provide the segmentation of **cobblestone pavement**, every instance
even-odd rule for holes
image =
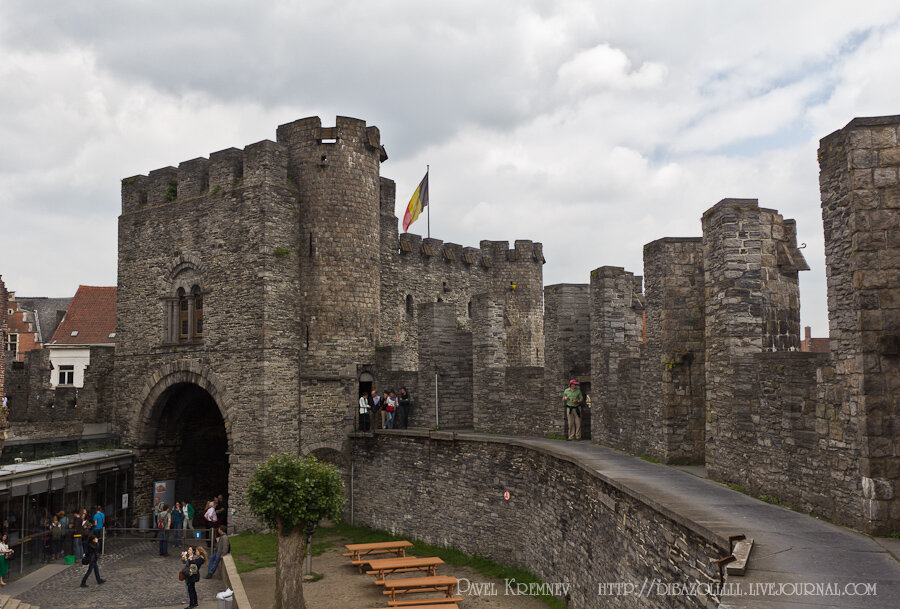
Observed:
[[[177,579],[178,572],[182,565],[180,558],[182,548],[173,548],[170,543],[170,556],[160,557],[158,542],[147,541],[109,543],[107,552],[99,561],[101,577],[106,581],[103,585],[98,585],[92,573],[87,583],[88,588],[80,588],[80,581],[88,567],[77,564],[48,579],[30,590],[16,596],[23,602],[39,606],[43,609],[136,609],[171,607],[185,607],[181,602],[186,593],[185,584]],[[225,588],[220,579],[200,579],[196,586],[200,607],[216,607],[215,594]],[[206,575],[206,564],[200,574]]]

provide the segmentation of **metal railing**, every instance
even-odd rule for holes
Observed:
[[[167,541],[171,544],[179,541],[186,545],[203,545],[212,549],[214,542],[211,529],[157,529],[145,527],[106,527],[102,530],[101,547],[104,553],[108,541],[130,541],[134,540],[147,541]]]
[[[163,541],[161,535],[165,530],[168,534],[168,543],[173,544],[180,540],[183,545],[202,545],[212,550],[214,542],[209,529],[198,529],[164,530],[136,527],[105,527],[99,533],[101,555],[129,542],[142,541],[152,542]],[[21,576],[45,564],[52,562],[52,546],[49,532],[39,531],[10,542],[9,546],[15,553],[8,559],[9,571],[7,575],[10,579]],[[76,563],[81,558],[75,554],[75,540],[72,534],[64,536],[60,541],[63,556],[75,555]],[[86,540],[81,547],[86,547]]]

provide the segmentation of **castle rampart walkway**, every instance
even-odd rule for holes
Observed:
[[[694,574],[703,582],[703,560],[717,549],[727,548],[729,535],[743,534],[755,541],[745,577],[730,576],[726,582],[739,584],[745,596],[753,584],[774,583],[776,588],[755,588],[756,596],[722,598],[720,607],[895,607],[900,594],[900,562],[875,540],[851,530],[759,500],[698,476],[589,443],[459,432],[377,431],[373,436],[357,435],[354,459],[357,467],[356,516],[380,527],[377,506],[387,491],[371,487],[382,479],[361,481],[360,458],[381,455],[377,463],[390,463],[397,480],[404,466],[419,484],[424,501],[415,496],[414,488],[396,487],[385,501],[396,503],[396,513],[412,509],[415,519],[393,519],[395,532],[416,535],[440,527],[441,518],[431,519],[432,506],[448,520],[446,530],[433,530],[433,535],[454,545],[478,538],[466,551],[490,553],[500,547],[490,536],[519,535],[512,556],[543,576],[581,577],[582,598],[574,606],[595,606],[597,581],[611,574],[650,573],[657,568],[672,575],[671,583]],[[804,595],[794,584],[833,584],[841,596]],[[469,505],[470,519],[459,527],[450,521],[458,508],[450,494],[458,495],[460,504]],[[877,595],[846,596],[846,584],[876,584]],[[511,503],[519,500],[521,508],[506,504],[499,496],[504,485],[513,486]],[[559,554],[546,561],[532,549],[559,546]],[[558,479],[553,474],[566,468],[567,461],[591,477],[571,472]],[[457,477],[457,483],[436,498],[442,479]],[[690,544],[672,568],[663,558]],[[625,543],[631,547],[614,547],[616,534],[636,535]],[[707,602],[671,600],[670,606],[711,605]],[[647,606],[667,606],[666,599],[647,599]],[[496,459],[484,467],[478,464],[496,454]],[[622,606],[621,599],[610,599],[609,606]],[[576,487],[571,495],[559,483]],[[648,515],[644,505],[661,517]],[[600,557],[604,552],[623,556]],[[603,484],[595,488],[590,477]],[[648,526],[630,523],[642,519]],[[643,566],[641,549],[647,550]],[[590,530],[580,537],[577,530]]]

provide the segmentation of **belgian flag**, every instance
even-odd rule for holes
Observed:
[[[410,225],[415,222],[424,209],[428,204],[428,171],[414,192],[406,210],[403,220],[403,231],[407,232]]]

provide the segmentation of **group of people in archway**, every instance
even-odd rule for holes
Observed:
[[[380,395],[373,388],[368,394],[362,393],[359,399],[359,430],[366,432],[371,431],[372,424],[371,417],[380,415],[381,429],[407,429],[412,400],[411,396],[406,387],[401,387],[399,395],[392,389],[385,391]]]
[[[190,501],[175,501],[174,506],[170,506],[159,500],[154,507],[153,514],[155,526],[158,530],[159,552],[160,556],[168,556],[169,531],[174,531],[174,547],[181,547],[183,537],[191,535],[186,531],[193,531],[196,512]],[[202,515],[205,525],[209,532],[209,538],[214,539],[219,528],[224,528],[227,524],[227,505],[223,495],[221,494],[206,502]]]

